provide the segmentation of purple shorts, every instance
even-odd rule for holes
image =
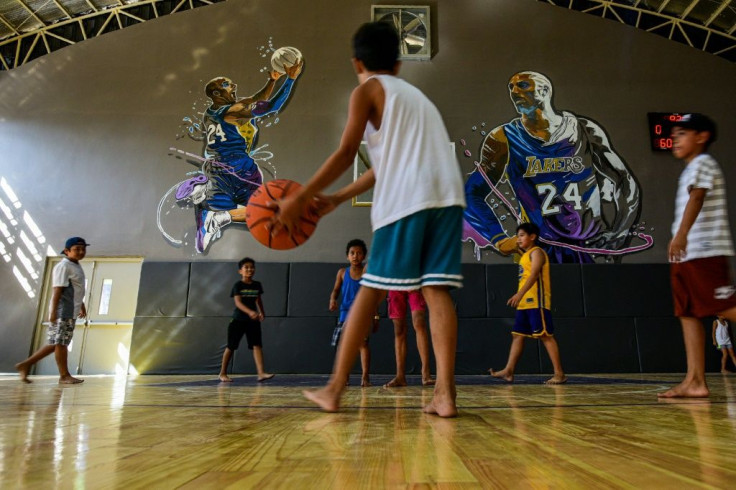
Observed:
[[[543,308],[533,308],[531,309],[523,309],[517,310],[516,314],[515,323],[512,329],[512,334],[533,337],[553,336],[554,332],[554,327],[550,310]]]

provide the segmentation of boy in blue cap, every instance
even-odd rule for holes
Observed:
[[[86,317],[86,309],[83,301],[85,293],[85,274],[78,262],[86,256],[86,248],[89,244],[82,237],[73,237],[68,239],[62,252],[66,257],[54,267],[52,274],[52,286],[53,290],[49,308],[48,344],[39,349],[27,359],[15,365],[15,369],[19,372],[21,381],[29,383],[28,375],[31,367],[36,363],[54,352],[60,376],[58,384],[74,384],[83,383],[82,379],[75,378],[70,373],[67,365],[68,347],[71,342],[76,319]]]

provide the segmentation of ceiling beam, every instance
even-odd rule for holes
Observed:
[[[693,9],[700,1],[701,0],[693,0],[685,9],[681,15],[680,14],[680,18],[685,19]]]
[[[704,25],[708,26],[727,8],[730,4],[732,0],[724,0],[722,4],[714,11],[710,18],[706,21]]]
[[[662,13],[662,12],[670,2],[672,0],[664,0],[664,1],[657,10],[658,13]]]
[[[40,18],[39,18],[33,10],[29,8],[27,4],[22,0],[14,0],[18,3],[36,20],[43,26],[44,26],[48,25]],[[25,23],[25,21],[18,26],[19,27]]]
[[[57,0],[52,0],[56,7],[64,13],[67,17],[67,18],[71,18],[72,16],[70,12]]]

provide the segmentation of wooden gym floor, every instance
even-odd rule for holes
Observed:
[[[322,385],[326,377],[279,375],[269,384],[257,384],[252,376],[237,377],[232,385],[218,383],[212,376],[87,377],[83,385],[59,387],[55,377],[36,377],[29,386],[10,376],[0,377],[0,488],[61,488],[190,489],[227,488],[339,489],[424,488],[732,488],[736,479],[736,376],[710,375],[711,399],[659,402],[655,394],[681,379],[681,375],[572,375],[569,385],[545,386],[539,376],[520,376],[513,386],[481,376],[458,376],[460,418],[448,420],[422,414],[420,409],[432,392],[415,384],[406,388],[348,387],[341,414],[324,414],[310,407],[299,394],[303,388]],[[387,376],[374,376],[374,384],[388,381]]]

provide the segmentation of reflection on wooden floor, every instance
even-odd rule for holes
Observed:
[[[325,414],[310,408],[299,395],[303,385],[321,383],[321,379],[280,376],[280,383],[258,385],[252,377],[240,377],[231,385],[216,383],[212,377],[190,376],[88,377],[83,385],[59,387],[53,377],[36,377],[34,383],[26,386],[13,377],[0,377],[0,488],[192,488],[282,488],[287,489],[428,488],[733,488],[736,481],[736,377],[709,376],[713,396],[708,400],[659,402],[655,394],[682,377],[671,375],[598,375],[574,378],[575,383],[556,387],[527,382],[505,386],[486,377],[473,378],[459,387],[460,418],[447,420],[422,414],[419,409],[428,399],[432,390],[416,386],[390,389],[349,387],[343,413]]]

